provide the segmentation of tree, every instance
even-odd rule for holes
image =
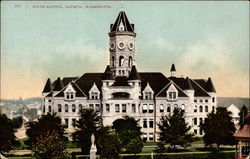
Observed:
[[[219,149],[220,145],[233,145],[234,143],[234,139],[233,135],[236,129],[235,129],[233,121],[232,123],[232,118],[226,108],[220,107],[219,106],[216,110],[216,111],[217,112],[213,111],[207,115],[207,118],[206,118],[204,123],[200,126],[203,131],[205,132],[205,136],[204,134],[203,139],[204,141],[206,146],[214,144],[217,144],[217,148]]]
[[[17,129],[21,127],[22,123],[22,117],[13,118],[12,120],[8,118],[5,114],[1,114],[0,112],[0,154],[6,152],[7,152],[14,148],[13,147],[18,145],[19,143],[16,139],[16,137],[14,133],[18,130]]]
[[[47,115],[42,115],[42,117],[38,119],[38,121],[29,122],[28,127],[26,133],[29,138],[28,142],[32,148],[33,153],[34,151],[34,156],[38,159],[61,159],[65,158],[66,153],[66,149],[67,139],[64,135],[65,127],[61,122],[61,118],[56,116],[56,113],[52,114],[48,113]]]
[[[73,140],[80,145],[83,154],[88,155],[90,151],[91,143],[91,135],[94,134],[95,136],[95,142],[97,149],[97,153],[100,154],[101,158],[105,158],[110,159],[117,158],[121,150],[120,145],[118,138],[111,129],[110,127],[103,127],[101,121],[102,123],[102,118],[92,109],[84,109],[79,112],[80,116],[80,119],[76,121],[77,122],[73,125],[75,126],[77,130],[72,134]]]
[[[174,150],[176,149],[176,145],[179,145],[185,148],[189,146],[192,141],[193,134],[189,132],[191,128],[192,127],[187,125],[189,124],[186,122],[185,121],[184,111],[183,111],[179,108],[175,108],[172,115],[162,116],[159,123],[158,124],[160,132],[160,136],[159,140],[166,143],[171,145],[172,147],[173,145]]]
[[[242,126],[244,122],[244,120],[248,113],[248,110],[246,106],[244,104],[239,113],[240,118],[239,123],[241,126]]]
[[[125,149],[127,153],[137,153],[141,152],[143,146],[141,136],[140,138],[141,133],[142,135],[141,128],[138,123],[139,121],[140,120],[135,120],[135,118],[127,116],[124,116],[123,118],[115,120],[112,127],[118,135],[121,142],[121,146]],[[137,142],[135,146],[137,150],[133,150],[132,146],[133,142],[135,144],[135,142]]]

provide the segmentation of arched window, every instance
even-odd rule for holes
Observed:
[[[62,108],[61,104],[58,104],[58,112],[62,112]]]
[[[51,106],[49,104],[48,108],[48,112],[51,112]]]
[[[120,56],[119,59],[119,67],[121,67],[123,65],[124,61],[124,57],[122,56]]]
[[[195,112],[197,112],[197,106],[195,106],[194,111]]]
[[[76,105],[74,103],[72,106],[72,112],[76,112]]]
[[[83,109],[82,104],[79,104],[79,111]]]
[[[185,105],[183,103],[181,106],[182,111],[185,111]]]
[[[205,112],[208,112],[208,106],[205,106]]]
[[[69,105],[65,104],[65,112],[68,112],[68,106]]]
[[[129,60],[129,67],[132,67],[133,63],[132,62],[132,57],[130,55]]]
[[[116,57],[112,56],[112,67],[115,67],[115,58]]]
[[[178,108],[178,105],[176,104],[175,103],[174,108]]]
[[[203,107],[201,105],[199,108],[199,112],[203,112]]]
[[[162,103],[160,106],[160,112],[164,112],[164,105]]]
[[[45,113],[45,106],[43,106],[43,113]]]
[[[171,112],[171,109],[169,105],[167,108],[167,112]]]

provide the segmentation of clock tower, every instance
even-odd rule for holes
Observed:
[[[110,42],[109,46],[110,54],[110,68],[115,76],[129,76],[129,74],[131,70],[133,65],[135,65],[135,38],[136,34],[134,31],[134,24],[130,24],[130,23],[124,11],[121,11],[118,16],[115,22],[115,23],[110,25],[110,34],[109,32]]]

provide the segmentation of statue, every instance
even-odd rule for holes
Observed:
[[[96,154],[97,150],[96,146],[94,142],[95,142],[95,137],[93,133],[91,136],[91,142],[90,155],[90,159],[96,159]]]

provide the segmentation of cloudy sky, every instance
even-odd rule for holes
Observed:
[[[218,2],[214,1],[200,2],[165,2],[161,1],[155,2],[133,2],[129,1],[121,2],[80,2],[31,2],[1,2],[1,99],[22,97],[24,98],[41,96],[41,92],[48,77],[54,80],[58,77],[73,76],[80,76],[86,72],[103,72],[108,63],[109,53],[108,49],[109,41],[108,33],[110,24],[114,22],[120,10],[125,11],[131,23],[135,23],[136,39],[136,63],[139,71],[147,71],[162,72],[168,77],[171,64],[175,63],[178,76],[194,78],[206,78],[211,77],[216,88],[218,96],[231,97],[249,97],[249,5],[248,1],[234,2]],[[63,8],[32,8],[39,5],[58,6]],[[112,8],[84,8],[92,5],[97,6],[109,6]],[[72,5],[84,7],[82,8],[64,8]]]

